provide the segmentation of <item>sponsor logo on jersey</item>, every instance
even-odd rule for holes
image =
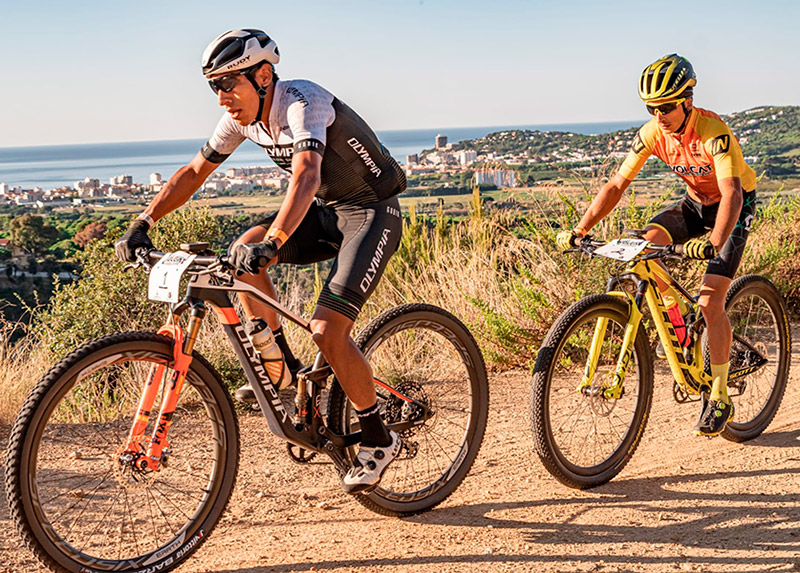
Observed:
[[[631,148],[634,153],[638,154],[646,148],[641,138],[639,133],[637,133],[632,142]]]
[[[287,93],[295,97],[297,101],[301,103],[303,108],[308,107],[309,103],[303,93],[295,87],[290,87],[287,89]]]
[[[391,206],[387,206],[386,211],[387,209],[387,213],[391,215],[399,218],[401,216],[400,211],[400,210],[395,208]]]
[[[710,164],[706,165],[690,165],[686,166],[682,165],[670,165],[671,170],[678,175],[697,176],[705,176],[711,174],[713,171],[713,166]]]
[[[372,159],[364,145],[359,142],[355,137],[351,137],[347,142],[361,158],[367,168],[377,177],[381,175],[381,170]]]
[[[730,134],[722,134],[712,140],[711,145],[711,154],[715,156],[720,154],[727,153],[730,147]]]
[[[388,241],[388,237],[390,233],[390,229],[384,229],[382,236],[376,248],[376,250],[369,267],[365,275],[360,284],[362,292],[366,293],[374,280],[377,274],[384,255],[384,249]]]

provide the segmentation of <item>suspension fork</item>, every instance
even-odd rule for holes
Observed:
[[[169,445],[167,435],[192,359],[192,353],[206,309],[202,303],[195,303],[192,308],[192,314],[188,323],[186,336],[177,322],[178,315],[173,315],[173,320],[159,329],[158,334],[170,336],[173,340],[173,373],[164,388],[158,419],[145,452],[141,452],[140,440],[144,435],[154,405],[155,399],[164,377],[167,365],[161,364],[152,365],[145,381],[136,416],[128,437],[124,451],[128,453],[141,453],[145,454],[135,462],[140,469],[158,470],[164,454],[169,452]]]
[[[608,387],[602,388],[603,395],[607,398],[617,399],[622,396],[624,380],[629,366],[637,333],[642,319],[641,307],[647,287],[647,283],[643,281],[638,281],[636,296],[632,297],[623,291],[609,290],[607,294],[623,298],[628,302],[629,314],[624,333],[623,339],[612,382]],[[597,320],[584,373],[578,390],[585,394],[591,394],[591,387],[594,381],[603,345],[605,341],[608,322],[607,318],[600,317]]]

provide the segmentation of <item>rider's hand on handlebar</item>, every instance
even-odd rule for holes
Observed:
[[[567,250],[575,247],[583,236],[585,236],[585,232],[583,233],[577,229],[573,229],[571,230],[563,230],[559,232],[556,238],[556,245],[562,250]]]
[[[269,262],[277,255],[277,245],[273,239],[266,239],[263,243],[243,244],[237,245],[232,251],[229,257],[229,262],[236,270],[240,274],[246,273],[253,274],[257,274],[262,267],[266,267]]]
[[[686,257],[699,260],[709,260],[714,258],[719,254],[711,242],[707,239],[694,238],[687,241],[683,246],[683,252]]]
[[[147,221],[140,219],[134,219],[126,232],[115,244],[115,251],[118,258],[123,261],[132,262],[136,262],[136,250],[143,247],[147,249],[154,249],[153,244],[147,234],[150,227]]]

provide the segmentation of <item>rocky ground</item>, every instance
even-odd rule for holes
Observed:
[[[258,414],[241,417],[242,451],[238,483],[227,513],[207,542],[180,570],[185,572],[382,571],[735,571],[800,570],[800,374],[800,352],[794,351],[795,368],[778,415],[766,433],[746,445],[694,437],[691,432],[697,413],[697,404],[679,405],[672,400],[668,373],[659,368],[651,418],[635,457],[615,481],[589,491],[575,491],[562,486],[543,469],[533,450],[527,415],[529,375],[521,371],[491,376],[491,413],[486,438],[473,470],[453,496],[432,512],[406,519],[387,518],[371,513],[341,491],[332,466],[321,461],[303,467],[289,461],[283,444],[272,437]],[[20,572],[38,571],[37,564],[19,542],[4,504],[0,510],[0,570]],[[2,429],[3,448],[8,430]]]

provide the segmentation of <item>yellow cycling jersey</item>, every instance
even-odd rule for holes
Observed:
[[[740,145],[728,126],[714,112],[693,107],[684,130],[681,134],[664,133],[659,127],[656,118],[643,125],[635,136],[629,153],[619,170],[620,175],[632,181],[651,155],[658,157],[686,182],[688,195],[705,206],[720,202],[719,180],[739,176],[743,191],[753,191],[756,185],[756,172],[745,163]]]

